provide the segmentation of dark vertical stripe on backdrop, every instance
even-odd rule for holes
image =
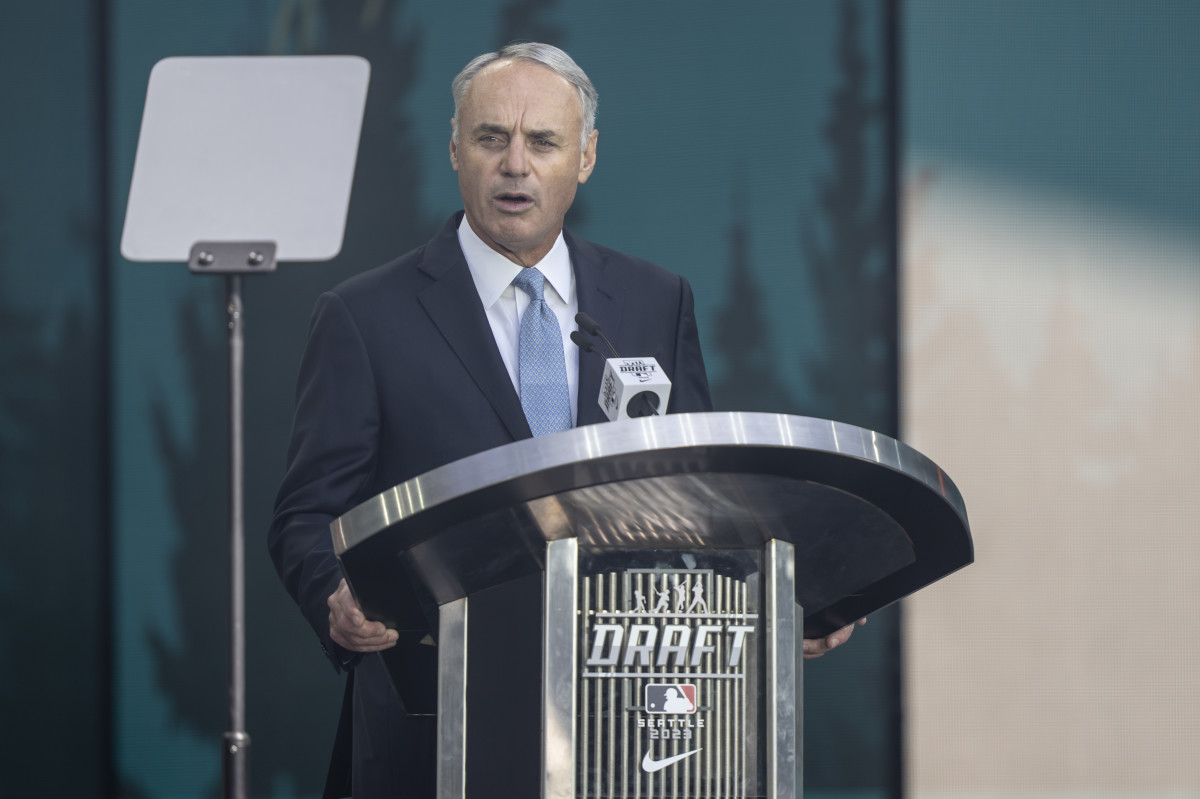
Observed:
[[[96,661],[99,672],[95,684],[99,687],[96,741],[99,751],[100,776],[99,796],[112,799],[118,794],[114,744],[115,636],[113,583],[114,575],[114,520],[112,467],[114,459],[112,427],[114,342],[112,326],[114,246],[112,204],[113,189],[110,109],[112,105],[110,0],[91,0],[93,42],[92,63],[93,118],[96,260],[96,332],[100,362],[94,369],[97,381],[94,421],[97,440],[97,486],[100,535],[96,601],[101,631]]]

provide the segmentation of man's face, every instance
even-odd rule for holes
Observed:
[[[467,221],[486,244],[518,264],[529,266],[541,260],[554,243],[579,185],[585,182],[594,168],[597,136],[594,130],[581,153],[582,110],[576,87],[544,66],[526,61],[512,60],[492,63],[473,78],[458,110],[458,143],[450,143],[451,163],[458,175]]]

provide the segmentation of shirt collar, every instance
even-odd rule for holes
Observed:
[[[457,230],[459,243],[484,307],[489,308],[500,299],[522,268],[484,243],[469,224],[464,213]],[[567,247],[561,230],[550,250],[535,266],[544,276],[548,285],[564,303],[568,302],[574,287],[574,278]]]

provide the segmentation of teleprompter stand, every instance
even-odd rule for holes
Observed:
[[[654,417],[578,428],[482,452],[403,483],[348,512],[331,525],[335,549],[363,610],[401,632],[399,644],[381,655],[409,713],[438,713],[438,798],[522,796],[562,799],[639,796],[794,797],[802,790],[802,638],[824,636],[971,563],[973,551],[963,499],[948,476],[927,458],[893,438],[827,420],[760,413],[712,413]]]
[[[341,249],[370,67],[359,57],[328,56],[320,57],[221,57],[164,59],[154,66],[149,81],[121,246],[122,255],[133,261],[188,262],[191,273],[223,275],[225,279],[228,325],[229,423],[229,723],[222,742],[223,795],[232,799],[248,798],[248,734],[245,728],[245,634],[243,453],[244,343],[242,275],[274,272],[278,260],[321,261],[334,257]]]

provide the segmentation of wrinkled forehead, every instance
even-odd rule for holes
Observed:
[[[547,130],[578,133],[582,123],[582,108],[577,89],[568,81],[545,66],[524,60],[510,59],[489,64],[475,76],[467,87],[460,112],[464,126],[496,125],[509,129],[513,128]]]

